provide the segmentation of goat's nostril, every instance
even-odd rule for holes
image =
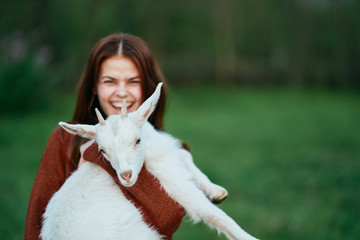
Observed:
[[[125,181],[129,181],[130,180],[132,175],[132,171],[130,170],[131,171],[126,171],[120,174],[121,178],[125,180]]]

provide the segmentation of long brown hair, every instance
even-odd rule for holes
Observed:
[[[98,108],[104,116],[106,116],[99,103],[95,90],[98,80],[101,64],[107,59],[118,54],[128,58],[135,64],[140,74],[142,86],[143,99],[146,100],[154,91],[159,82],[165,82],[164,78],[160,70],[154,57],[146,43],[140,38],[130,34],[124,34],[120,33],[110,35],[100,40],[93,48],[86,67],[80,81],[78,96],[75,111],[72,119],[74,123],[89,124],[96,124],[98,120],[93,109]],[[163,117],[165,109],[166,95],[165,86],[162,86],[161,95],[157,107],[148,120],[157,130],[164,130],[163,121]],[[74,166],[77,166],[80,156],[79,148],[86,140],[76,136],[69,149],[70,160]]]

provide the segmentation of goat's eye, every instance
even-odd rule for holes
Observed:
[[[140,137],[138,140],[137,138],[136,145],[140,143],[141,141]]]
[[[102,149],[99,150],[99,151],[104,154],[105,154],[105,151]]]

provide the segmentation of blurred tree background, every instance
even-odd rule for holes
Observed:
[[[214,83],[224,84],[281,85],[328,87],[360,87],[360,75],[360,2],[353,0],[265,0],[254,1],[250,0],[196,1],[139,0],[135,1],[107,0],[99,2],[84,0],[73,1],[21,0],[13,0],[0,2],[2,13],[0,17],[1,83],[1,100],[15,104],[13,100],[21,102],[21,106],[25,108],[23,99],[28,99],[28,89],[38,91],[45,94],[50,89],[73,89],[76,85],[92,47],[99,39],[108,34],[122,31],[140,36],[147,42],[155,54],[168,81],[175,84]],[[17,94],[8,89],[17,89]],[[25,80],[30,77],[33,81]]]
[[[122,32],[134,34],[145,40],[151,48],[173,91],[173,98],[167,125],[172,132],[189,142],[200,167],[217,182],[226,185],[235,199],[228,199],[221,206],[243,225],[249,220],[244,227],[256,236],[265,239],[356,239],[360,233],[353,224],[360,219],[359,199],[360,117],[360,68],[360,1],[352,0],[181,0],[104,0],[100,1],[78,0],[5,0],[0,2],[0,167],[2,171],[0,178],[0,239],[18,239],[22,237],[28,199],[41,154],[51,131],[59,120],[70,120],[75,99],[75,90],[92,48],[99,39],[111,33]],[[188,233],[180,232],[177,239],[216,239],[214,231],[203,235],[205,230],[195,230]],[[224,156],[215,151],[218,144],[229,151]],[[216,127],[215,119],[225,122],[229,128]],[[207,132],[210,127],[216,139],[212,141]],[[196,116],[197,122],[185,117],[190,113]],[[214,163],[219,159],[227,159],[226,164]],[[233,166],[230,176],[224,165]],[[236,131],[229,126],[240,125]]]

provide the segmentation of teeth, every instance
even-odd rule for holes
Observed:
[[[113,106],[117,108],[121,108],[122,104],[123,103],[112,103]],[[128,107],[132,105],[130,103],[126,103],[126,107]]]

